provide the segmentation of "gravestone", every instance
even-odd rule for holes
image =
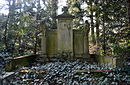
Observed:
[[[69,59],[80,58],[89,58],[89,41],[88,43],[89,39],[88,37],[89,31],[89,24],[87,23],[86,22],[83,28],[84,29],[73,29],[73,19],[76,18],[68,13],[68,9],[69,8],[65,7],[62,9],[63,13],[62,14],[55,17],[57,20],[57,29],[47,29],[45,25],[45,23],[41,23],[42,35],[42,39],[41,46],[42,54],[45,54],[46,54],[48,58],[57,57],[60,55],[63,59],[62,53],[64,56],[64,54],[68,56],[66,57],[69,57]],[[44,55],[42,56],[45,57]]]
[[[64,52],[72,52],[72,57],[73,55],[73,35],[72,22],[74,17],[73,16],[68,14],[68,8],[66,7],[65,6],[62,10],[64,11],[63,14],[59,15],[56,17],[58,22],[57,26],[58,24],[57,28],[58,26],[57,30],[58,36],[58,52],[61,52],[59,53]]]

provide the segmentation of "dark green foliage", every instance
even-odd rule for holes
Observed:
[[[93,45],[97,44],[96,45],[102,46],[105,54],[107,50],[107,47],[114,47],[114,53],[116,52],[116,54],[120,54],[120,51],[125,50],[125,47],[128,45],[126,44],[129,40],[128,39],[127,33],[128,35],[128,22],[127,5],[127,1],[125,0],[110,0],[112,1],[106,0],[97,0],[99,1],[93,0],[79,0],[81,1],[75,0],[68,0],[69,7],[75,9],[75,7],[79,9],[79,11],[73,11],[72,14],[79,17],[77,17],[77,22],[74,23],[74,24],[77,28],[83,25],[79,23],[83,20],[83,17],[87,17],[85,18],[88,19],[89,22],[91,27],[91,32],[92,42],[89,44],[93,43]],[[84,4],[86,4],[88,5],[84,8],[80,7]],[[117,45],[119,48],[115,48]],[[95,30],[96,28],[96,32]],[[96,38],[96,42],[95,41]],[[115,50],[116,49],[116,51]]]
[[[35,53],[34,54],[38,53],[39,50],[40,52],[40,41],[41,33],[40,24],[43,20],[46,24],[46,28],[51,29],[57,28],[55,16],[57,15],[58,4],[57,6],[58,0],[30,0],[32,1],[26,0],[22,0],[18,3],[14,0],[6,0],[9,13],[8,15],[0,15],[0,52],[4,49],[6,49],[8,53],[12,56],[16,56]],[[103,48],[105,54],[107,50],[107,48],[113,49],[113,55],[119,55],[121,51],[125,50],[127,45],[128,45],[129,40],[128,36],[130,35],[128,32],[129,32],[128,21],[127,5],[128,5],[126,0],[67,0],[67,4],[69,8],[69,12],[76,17],[74,21],[74,28],[81,29],[84,27],[85,21],[87,19],[91,29],[90,39],[92,44],[100,47]],[[3,5],[0,5],[1,9]],[[83,5],[87,5],[84,8]]]
[[[16,0],[8,0],[6,1],[7,5],[5,4],[9,9],[6,9],[10,12],[6,15],[0,15],[0,35],[0,50],[5,49],[11,49],[9,53],[11,53],[11,56],[16,56],[28,54],[32,54],[32,53],[36,54],[40,49],[40,44],[41,30],[40,23],[45,20],[46,26],[49,29],[56,28],[56,21],[54,17],[57,15],[57,4],[58,4],[57,0],[51,0],[53,1],[45,0],[30,0],[32,1],[26,0],[21,0],[17,2]]]

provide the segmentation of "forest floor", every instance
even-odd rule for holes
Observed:
[[[115,68],[110,68],[109,66],[103,65],[98,65],[94,63],[83,62],[79,61],[70,61],[62,62],[59,61],[55,62],[50,62],[42,65],[37,63],[34,63],[34,65],[30,67],[23,67],[19,69],[9,78],[3,79],[4,80],[0,82],[3,84],[10,83],[10,85],[28,85],[26,84],[33,85],[101,85],[105,84],[110,85],[117,85],[121,84],[122,85],[123,83],[126,84],[130,84],[130,76],[128,76],[126,72],[123,72],[118,69],[118,71],[117,72]]]

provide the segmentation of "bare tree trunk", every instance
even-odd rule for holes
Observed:
[[[95,45],[96,44],[95,35],[94,28],[93,15],[92,2],[91,0],[91,18],[90,16],[91,20],[91,32],[92,44]]]
[[[129,20],[128,27],[129,25],[128,30],[129,28],[128,33],[128,40],[129,38],[128,42],[128,46],[130,46],[130,0],[128,0],[128,22]]]
[[[12,1],[13,1],[11,5],[11,0],[9,0],[8,0],[9,10],[8,18],[7,19],[5,24],[4,37],[4,43],[6,50],[8,47],[8,42],[7,37],[8,33],[8,29],[10,26],[10,20],[13,18],[12,13],[14,13],[15,1],[16,0],[12,0]]]
[[[34,54],[38,53],[37,52],[37,35],[35,36],[36,38],[34,50]]]
[[[46,54],[46,29],[45,22],[43,22],[40,24],[40,28],[42,32],[42,36],[41,47],[42,54]]]
[[[58,6],[57,8],[58,0],[51,0],[52,13],[51,16],[52,14],[53,23],[52,21],[53,27],[54,28],[56,29],[57,28],[57,24],[55,16],[56,17],[57,16],[57,12]]]
[[[128,25],[128,47],[127,47],[129,51],[130,48],[130,0],[127,0],[128,6],[128,22],[129,20]],[[128,52],[127,56],[128,55],[129,58],[130,56],[130,52]]]
[[[106,55],[106,33],[105,24],[105,20],[103,15],[103,50],[104,50],[103,54]]]
[[[8,17],[5,24],[4,37],[4,42],[5,48],[6,50],[8,46],[7,37],[8,27],[9,17],[10,19],[10,15],[11,9],[10,11],[11,7],[11,1],[8,1],[9,7],[9,12]]]
[[[5,24],[5,28],[4,35],[4,43],[6,50],[8,46],[7,37],[7,32],[8,28],[7,30],[8,25],[7,27],[8,23],[8,18]]]
[[[87,20],[85,22],[85,29],[84,33],[85,31],[85,36],[84,40],[85,40],[84,44],[86,44],[85,47],[86,45],[84,52],[85,53],[89,56],[89,39],[88,35],[89,37],[90,26]]]
[[[99,21],[97,19],[96,24],[96,43],[98,47],[99,45]]]
[[[96,14],[96,43],[98,47],[99,45],[99,13],[100,15],[99,10],[97,10],[95,16]],[[98,3],[98,1],[95,3],[97,7],[99,6]]]
[[[19,55],[20,54],[24,51],[23,50],[21,43],[21,36],[18,37],[19,49],[18,47],[19,51]]]
[[[130,0],[128,0],[128,12],[129,22],[129,26],[130,24]]]

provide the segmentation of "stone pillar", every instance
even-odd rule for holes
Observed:
[[[57,26],[58,24],[57,28],[58,26],[57,30],[58,34],[58,50],[60,53],[63,52],[72,52],[72,57],[73,55],[73,35],[72,22],[74,17],[73,16],[68,14],[67,12],[67,8],[65,6],[63,10],[64,10],[64,13],[60,15],[59,15],[56,17],[58,21]]]
[[[45,23],[43,21],[40,26],[41,26],[42,33],[41,46],[41,50],[43,55],[46,54],[46,30]]]
[[[84,34],[84,55],[88,57],[89,57],[89,38],[88,35],[89,37],[90,26],[88,22],[89,21],[85,21]]]

